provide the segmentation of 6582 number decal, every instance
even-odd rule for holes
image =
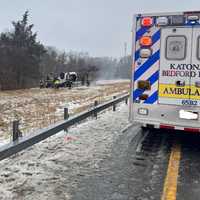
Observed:
[[[197,101],[189,100],[182,100],[182,105],[197,105],[199,103]]]

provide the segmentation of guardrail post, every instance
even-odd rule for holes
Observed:
[[[125,103],[127,106],[128,102],[128,98],[125,99]]]
[[[64,108],[64,120],[66,120],[70,117],[69,116],[68,108]]]
[[[113,107],[113,111],[116,111],[116,104],[114,102]],[[113,99],[116,99],[116,96],[113,96]]]
[[[98,104],[98,101],[96,99],[94,102],[94,106],[95,108]],[[97,120],[97,112],[94,112],[94,116]]]
[[[69,117],[69,112],[68,108],[64,108],[64,120],[67,120]],[[66,128],[63,130],[67,132],[69,130]]]
[[[12,134],[13,138],[13,141],[19,140],[18,139],[20,135],[19,126],[19,122],[20,121],[16,120],[14,121],[13,122],[13,136]]]

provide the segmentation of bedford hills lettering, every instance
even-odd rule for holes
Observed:
[[[185,95],[196,96],[200,96],[200,91],[197,89],[193,90],[190,88],[175,88],[169,87],[171,88],[165,88],[163,92],[163,94],[176,95]]]
[[[163,70],[162,72],[162,76],[173,77],[200,77],[200,65],[198,64],[170,64],[170,70]]]

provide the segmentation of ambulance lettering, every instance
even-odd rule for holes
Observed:
[[[162,76],[165,77],[195,77],[200,76],[200,72],[196,73],[198,72],[192,71],[181,71],[167,70],[163,70],[162,72]]]
[[[178,65],[174,64],[170,64],[170,69],[177,70],[200,70],[200,65],[198,64],[176,64]]]
[[[187,95],[196,96],[200,96],[200,91],[197,89],[194,91],[193,92],[191,88],[173,88],[169,87],[171,88],[165,88],[163,94],[176,95]]]
[[[170,70],[163,70],[162,72],[162,76],[165,77],[200,77],[200,65],[198,64],[175,64],[171,63],[169,69]]]
[[[197,105],[198,103],[199,102],[195,100],[200,100],[200,89],[195,87],[196,86],[190,86],[188,85],[183,87],[179,87],[175,85],[171,84],[160,84],[159,89],[159,93],[160,97],[171,98],[178,99],[182,99],[182,105]]]

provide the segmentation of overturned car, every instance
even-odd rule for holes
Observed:
[[[61,72],[59,76],[56,76],[51,73],[52,74],[47,75],[46,80],[40,80],[40,88],[55,88],[66,87],[71,88],[73,83],[77,81],[78,77],[77,73],[75,72]]]

